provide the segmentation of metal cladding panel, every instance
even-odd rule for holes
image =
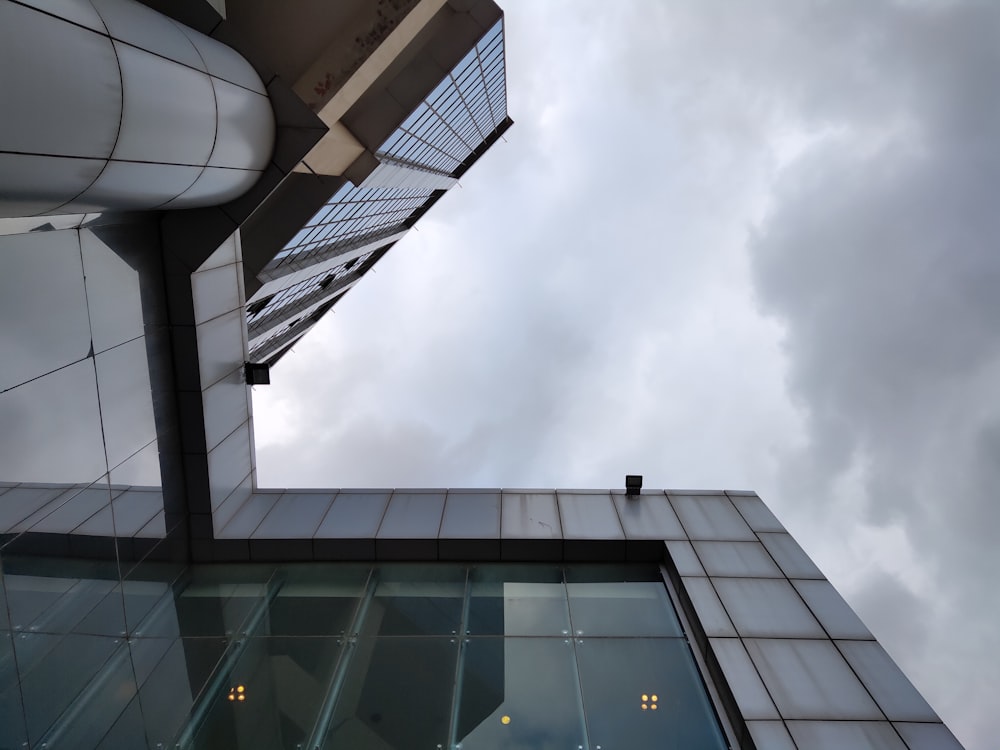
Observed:
[[[625,535],[609,493],[605,492],[589,494],[577,493],[563,493],[557,491],[556,495],[563,531],[564,539],[584,540],[605,539],[624,539]]]
[[[741,640],[734,638],[711,638],[710,648],[720,666],[744,719],[776,719],[781,718],[754,664],[751,660]]]
[[[345,538],[356,539],[363,538],[374,539],[382,519],[391,494],[391,490],[377,491],[355,491],[348,490],[339,492],[316,531],[316,538]]]
[[[714,577],[758,577],[779,578],[783,577],[781,572],[763,546],[757,542],[728,542],[696,541],[692,543],[708,575]]]
[[[890,721],[937,722],[939,718],[881,646],[875,641],[839,641],[836,645]]]
[[[824,638],[826,634],[790,583],[785,579],[715,578],[713,582],[741,637],[785,638]]]
[[[663,492],[647,492],[631,498],[622,493],[613,493],[612,496],[627,538],[632,539],[650,539],[667,540],[688,538],[682,526]]]
[[[740,495],[728,493],[731,501],[751,528],[756,532],[785,532],[784,527],[760,498],[752,495]]]
[[[834,644],[828,640],[786,639],[746,639],[745,643],[751,658],[783,718],[805,720],[885,720],[883,714]]]
[[[675,540],[669,540],[665,542],[670,559],[680,576],[706,576],[705,571],[691,543],[687,541]]]
[[[687,495],[668,493],[668,497],[689,538],[693,540],[742,541],[757,541],[756,536],[726,495]]]
[[[684,588],[691,600],[697,614],[700,626],[708,637],[736,637],[737,633],[709,578],[682,578]]]
[[[501,530],[503,539],[562,539],[562,530],[554,492],[515,492],[509,493],[505,491],[502,496]]]
[[[207,457],[212,509],[217,508],[252,473],[252,458],[251,453],[252,437],[248,421],[241,425],[217,446],[208,452]]]
[[[829,636],[836,639],[850,639],[873,640],[874,637],[861,620],[829,582],[825,580],[793,580],[793,585]]]
[[[748,730],[756,746],[768,750],[798,750],[783,722],[771,720],[753,720],[746,722]]]
[[[461,492],[449,491],[447,497],[439,534],[440,538],[469,539],[500,539],[500,491],[486,492]]]
[[[818,568],[789,534],[785,533],[760,533],[759,538],[788,578],[819,579],[825,578]]]
[[[439,532],[445,501],[445,490],[429,492],[404,492],[397,491],[393,493],[377,534],[378,539],[436,539]]]
[[[910,750],[963,750],[962,746],[947,727],[940,723],[915,723],[895,722],[893,726],[904,740]]]
[[[311,539],[316,529],[332,504],[335,492],[285,492],[252,534],[251,539],[306,538]]]
[[[106,159],[114,148],[122,116],[122,81],[113,43],[108,37],[16,3],[3,3],[0,7],[0,47],[4,69],[9,71],[16,66],[18,75],[5,75],[3,81],[4,117],[2,150],[27,154]]]
[[[890,723],[883,721],[857,722],[841,721],[789,721],[787,726],[799,748],[809,748],[809,750],[842,750],[846,748],[870,750],[908,750]]]
[[[279,492],[254,492],[234,515],[227,525],[221,531],[216,531],[216,536],[226,539],[249,539],[260,523],[281,496]]]

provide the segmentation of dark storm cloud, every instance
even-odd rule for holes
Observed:
[[[800,459],[831,488],[812,499],[837,513],[836,479],[858,470],[862,515],[871,525],[904,528],[911,547],[919,551],[939,604],[916,611],[897,596],[872,595],[886,585],[876,579],[860,586],[856,605],[877,631],[890,619],[904,624],[892,630],[916,653],[924,645],[925,631],[977,633],[983,653],[996,654],[1000,637],[977,624],[1000,613],[996,588],[985,589],[979,572],[1000,567],[995,537],[1000,524],[997,489],[1000,478],[1000,336],[996,333],[1000,314],[1000,216],[995,207],[1000,188],[1000,109],[992,89],[1000,76],[1000,9],[990,6],[887,6],[836,38],[851,54],[843,60],[846,72],[868,71],[856,97],[821,101],[789,85],[790,101],[801,100],[812,122],[836,132],[785,169],[777,184],[770,213],[755,231],[750,246],[755,284],[762,306],[785,324],[790,391],[807,416],[809,445]],[[982,683],[998,684],[995,658],[956,676],[941,711],[962,718],[968,741],[986,741],[987,721]],[[920,671],[929,672],[944,656],[928,654]]]

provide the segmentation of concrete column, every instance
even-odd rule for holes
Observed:
[[[249,63],[232,49],[133,0],[0,0],[0,217],[82,213],[111,210],[178,209],[221,204],[240,196],[257,181],[270,159],[275,137],[274,117],[263,84]]]

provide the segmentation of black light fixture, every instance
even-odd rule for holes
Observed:
[[[246,383],[249,385],[263,385],[270,384],[269,371],[269,365],[265,363],[256,363],[246,362],[244,370]]]
[[[626,475],[625,480],[626,496],[632,498],[638,497],[642,487],[643,479],[642,475]]]

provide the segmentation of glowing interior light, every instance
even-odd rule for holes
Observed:
[[[652,710],[656,710],[657,709],[657,705],[656,704],[652,704],[651,707]]]
[[[653,696],[652,694],[651,701],[653,702],[657,702],[658,700],[658,696],[654,694]]]
[[[239,685],[236,689],[238,693],[243,693],[245,692],[245,688],[243,685]],[[655,696],[654,696],[653,700],[656,700]]]
[[[238,700],[240,701],[244,701],[246,697],[245,694],[239,694],[238,696]]]
[[[233,701],[235,700],[235,695],[232,693],[231,692],[228,696],[228,700]]]
[[[642,703],[641,706],[642,710],[647,710],[648,706],[646,703]]]
[[[649,699],[647,694],[642,694],[641,698],[643,702],[648,701]]]
[[[500,720],[503,725],[508,725],[511,721],[511,717],[508,715],[503,715]]]

